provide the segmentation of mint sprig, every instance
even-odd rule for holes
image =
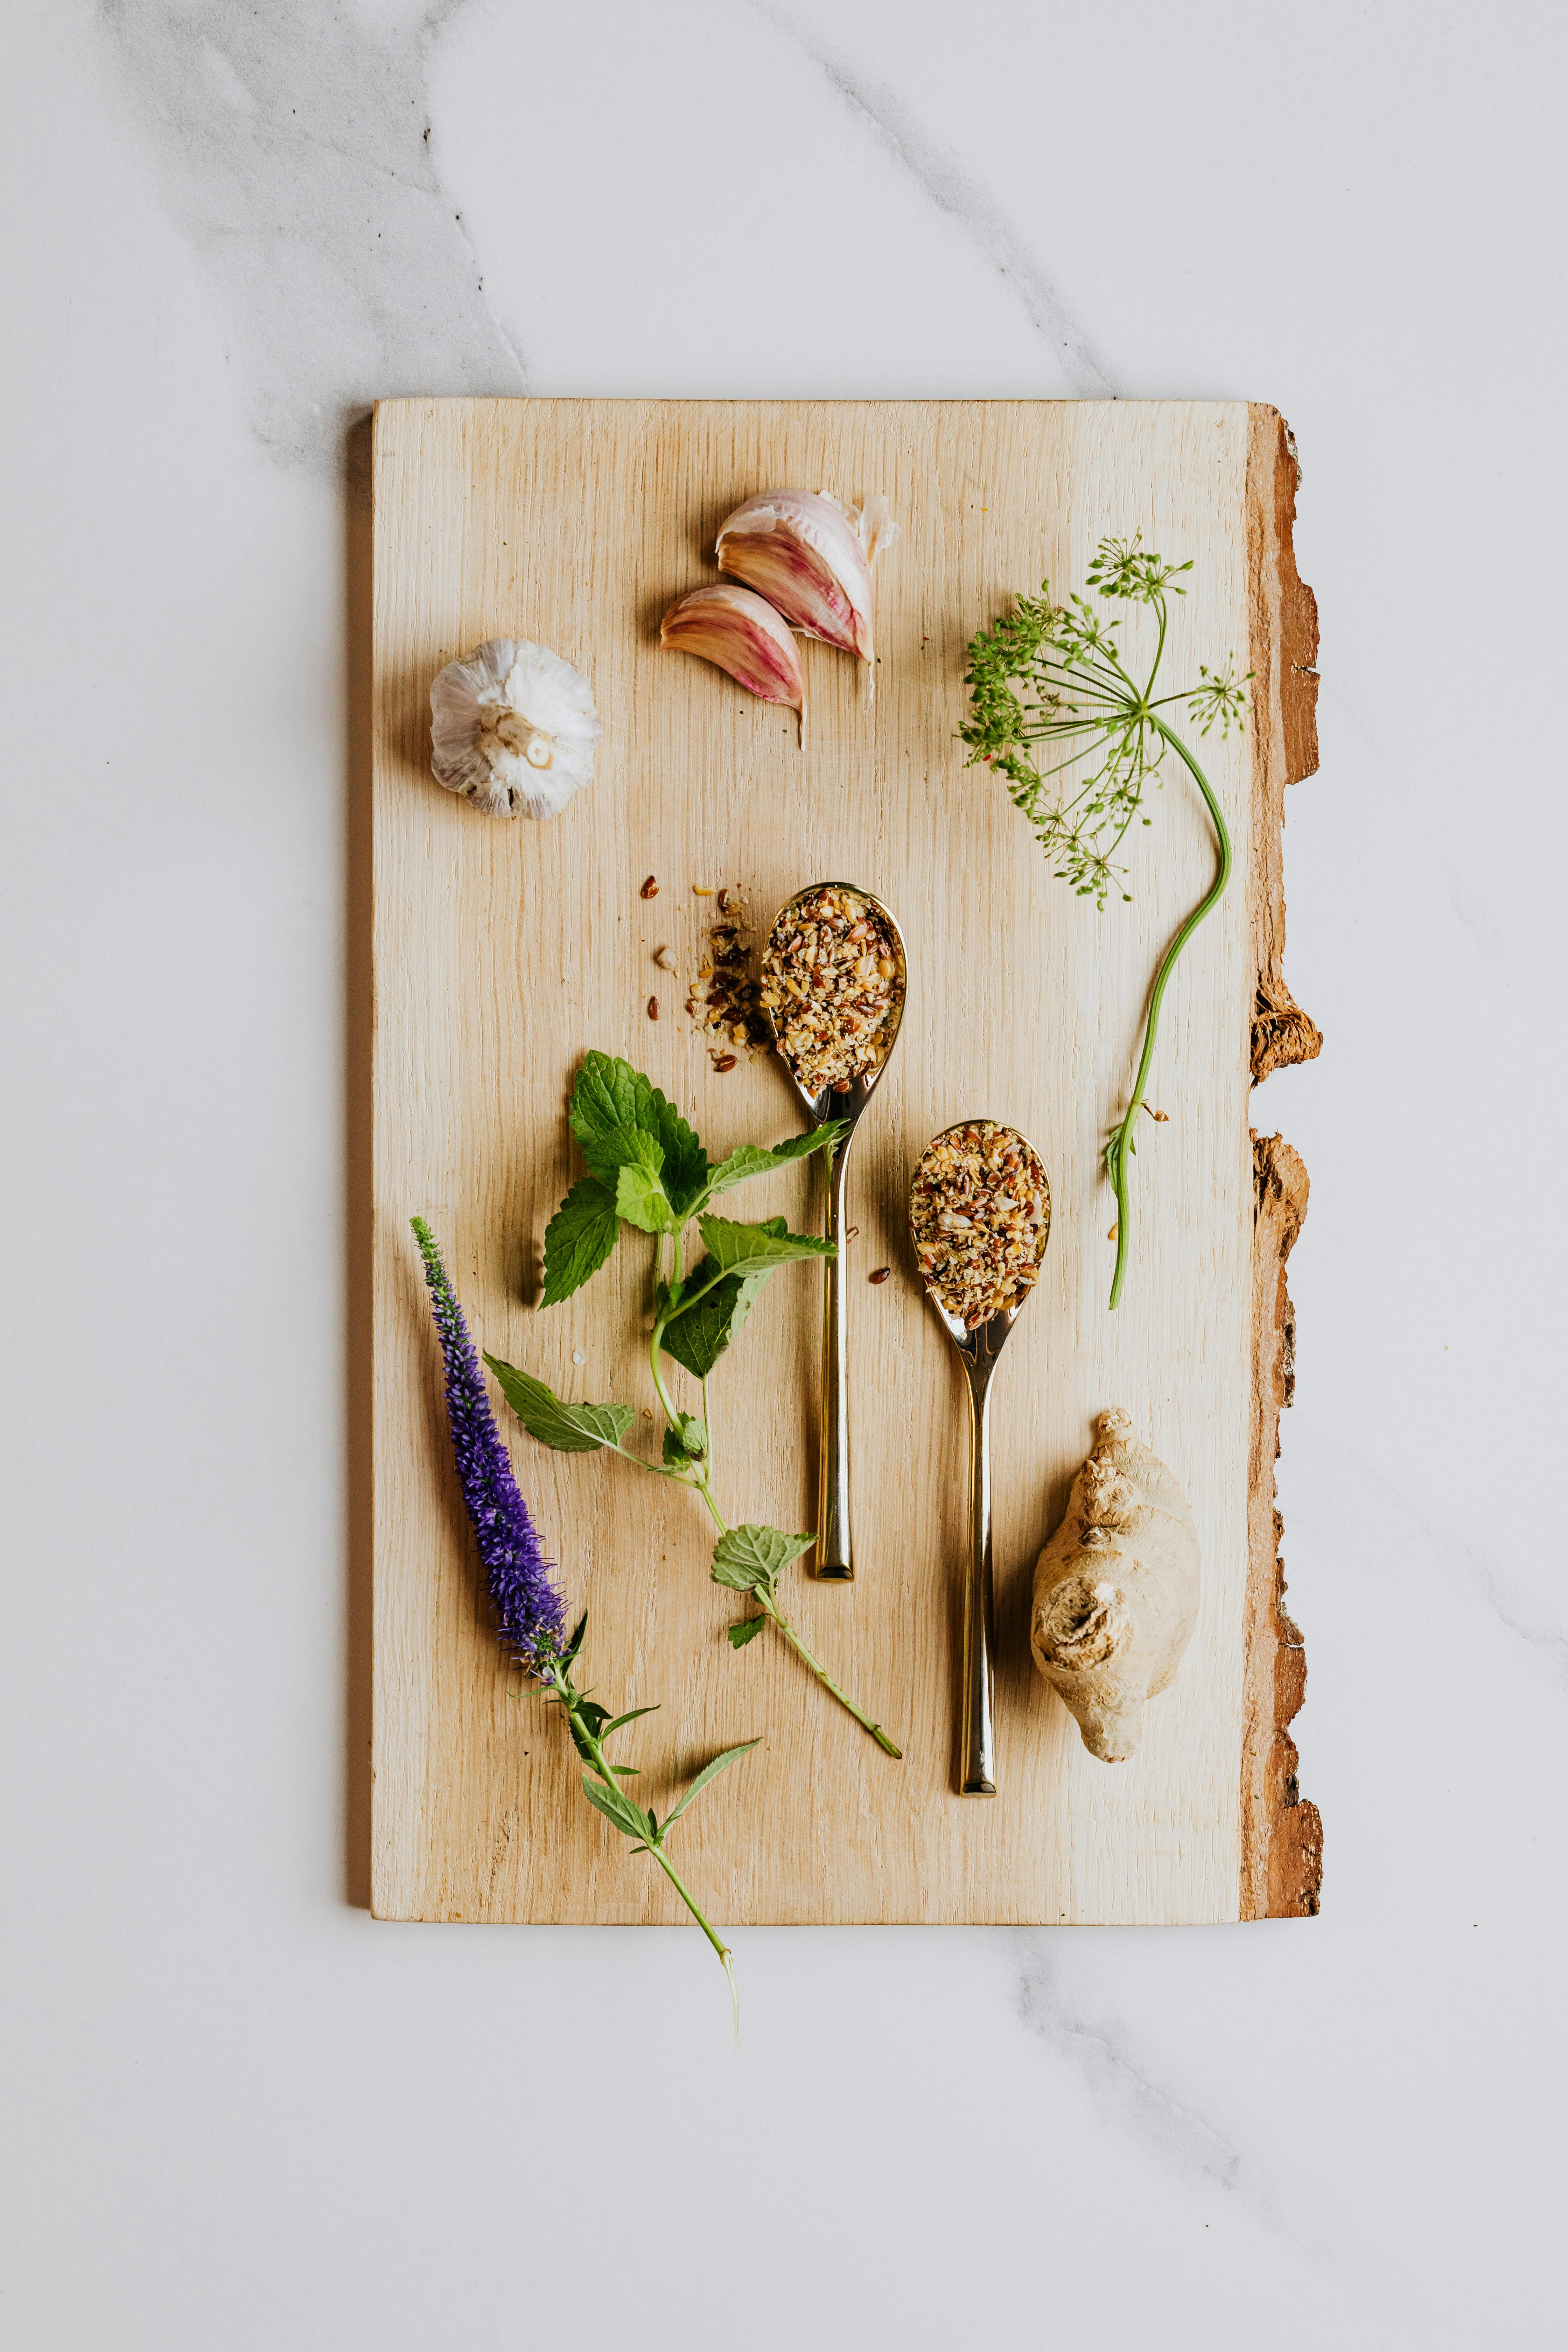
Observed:
[[[752,1522],[729,1528],[715,1498],[710,1378],[742,1333],[765,1281],[783,1265],[830,1258],[836,1246],[820,1237],[792,1232],[783,1216],[747,1223],[715,1214],[710,1204],[746,1181],[833,1149],[844,1131],[837,1121],[769,1147],[745,1143],[710,1163],[694,1129],[648,1077],[618,1058],[590,1051],[584,1057],[571,1096],[569,1120],[590,1172],[570,1190],[546,1231],[543,1306],[561,1304],[608,1262],[621,1232],[628,1226],[652,1237],[655,1254],[648,1364],[665,1423],[658,1461],[626,1444],[637,1412],[630,1405],[565,1401],[535,1377],[492,1357],[486,1360],[523,1425],[536,1440],[561,1452],[612,1451],[642,1470],[695,1489],[718,1530],[712,1580],[756,1598],[760,1613],[727,1629],[737,1651],[771,1621],[829,1693],[895,1758],[901,1752],[815,1657],[785,1613],[779,1598],[779,1574],[816,1540]],[[665,1370],[672,1362],[701,1384],[701,1412],[682,1410],[670,1394]],[[630,1836],[636,1808],[607,1779],[595,1803]],[[704,1255],[684,1274],[686,1233],[694,1221]]]

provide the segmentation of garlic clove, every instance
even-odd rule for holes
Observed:
[[[664,616],[660,630],[661,643],[712,661],[761,699],[801,710],[804,705],[804,677],[799,653],[786,623],[764,598],[745,587],[721,583],[694,590],[679,599]]]
[[[898,535],[884,498],[871,498],[858,513],[829,494],[773,489],[745,501],[721,523],[715,550],[720,570],[762,593],[792,626],[871,663],[874,658],[871,560]]]
[[[531,641],[488,640],[470,656],[446,665],[431,686],[432,772],[444,787],[468,798],[487,815],[542,819],[558,815],[574,793],[592,781],[595,751],[602,730],[587,678],[561,656]]]

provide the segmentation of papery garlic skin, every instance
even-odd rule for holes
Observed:
[[[802,711],[804,705],[804,674],[798,650],[786,622],[763,597],[744,587],[721,583],[697,589],[679,599],[664,616],[660,630],[661,643],[712,661],[761,699]]]
[[[574,793],[592,781],[595,751],[602,730],[587,678],[563,657],[535,643],[500,638],[485,642],[468,657],[447,664],[431,686],[433,772],[438,782],[490,816],[543,819],[558,815]]]
[[[720,570],[763,594],[790,625],[868,662],[874,662],[871,558],[898,534],[883,499],[868,499],[863,511],[851,510],[829,493],[776,489],[756,495],[733,511],[720,527],[715,551]]]

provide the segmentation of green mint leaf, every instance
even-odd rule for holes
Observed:
[[[633,1838],[646,1840],[651,1833],[642,1809],[622,1791],[584,1774],[583,1778],[583,1791],[589,1801],[624,1834]]]
[[[662,1234],[675,1230],[670,1205],[658,1174],[636,1164],[622,1164],[617,1172],[615,1200],[616,1213],[645,1233]]]
[[[624,1061],[592,1051],[585,1057],[573,1093],[569,1119],[592,1173],[611,1189],[619,1167],[637,1164],[663,1178],[667,1196],[676,1217],[689,1214],[708,1179],[708,1164],[700,1141],[679,1113],[645,1075],[635,1071]]]
[[[664,1828],[665,1834],[703,1789],[737,1759],[761,1743],[756,1738],[721,1752],[699,1772],[667,1816]]]
[[[626,1063],[592,1051],[586,1055],[573,1091],[569,1112],[570,1124],[590,1166],[602,1181],[613,1182],[613,1171],[624,1162],[626,1139],[642,1129],[637,1076]],[[650,1124],[647,1130],[658,1139]]]
[[[703,1243],[715,1265],[725,1272],[745,1276],[769,1272],[775,1265],[795,1260],[831,1257],[836,1254],[836,1244],[819,1237],[796,1235],[779,1229],[783,1220],[774,1219],[764,1224],[744,1224],[706,1214],[698,1221]]]
[[[728,1530],[715,1545],[710,1573],[712,1580],[731,1589],[773,1594],[780,1570],[816,1543],[815,1533],[788,1534],[771,1527],[748,1523]]]
[[[699,1380],[707,1378],[728,1348],[737,1339],[766,1277],[766,1273],[749,1277],[727,1276],[666,1327],[661,1344],[664,1351]],[[704,1276],[715,1271],[710,1260],[702,1260],[685,1286],[693,1291]],[[782,1234],[784,1220],[776,1221]]]
[[[818,1128],[788,1139],[772,1150],[743,1144],[710,1172],[707,1188],[709,1197],[714,1197],[742,1182],[821,1150],[830,1152],[847,1129],[847,1121],[827,1121]]]
[[[605,1264],[614,1248],[620,1225],[613,1190],[590,1176],[573,1186],[547,1226],[544,1244],[545,1285],[539,1302],[542,1307],[560,1303],[582,1286]]]
[[[706,1454],[708,1444],[707,1432],[700,1417],[680,1412],[678,1417],[678,1427],[667,1428],[663,1442],[663,1460],[668,1467],[684,1467],[689,1461],[700,1459]]]
[[[737,1651],[755,1637],[769,1621],[764,1613],[731,1624],[726,1630],[728,1638],[732,1648]]]
[[[636,1418],[636,1408],[618,1404],[570,1403],[556,1397],[545,1383],[488,1354],[484,1357],[507,1399],[531,1435],[556,1451],[583,1452],[618,1445]]]

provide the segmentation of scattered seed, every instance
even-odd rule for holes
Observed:
[[[585,1363],[586,1360],[585,1353],[579,1349],[574,1350],[572,1360],[574,1365],[580,1366]]]
[[[647,1001],[647,1017],[651,1020],[656,1021],[659,1018],[659,1005],[657,996],[650,996]]]
[[[692,885],[694,895],[706,898],[716,896],[715,889],[710,887]]]
[[[1107,1236],[1108,1241],[1117,1241],[1119,1234],[1119,1220],[1109,1229]]]
[[[723,902],[698,945],[698,975],[689,995],[699,1028],[711,1033],[713,1052],[732,1042],[751,1052],[766,1049],[772,1034],[760,1004],[754,969],[754,935],[751,926],[744,891],[740,886],[726,886],[721,891],[699,891]]]
[[[880,1285],[888,1279],[891,1270],[889,1266],[884,1265],[871,1272],[868,1278],[871,1285]]]
[[[676,960],[670,949],[667,946],[660,946],[656,952],[655,962],[659,968],[674,973],[678,969]]]
[[[736,1066],[738,1057],[732,1053],[728,1053],[715,1058],[714,1065],[715,1070],[721,1074],[728,1072]]]
[[[640,888],[640,897],[646,900],[650,899],[658,893],[659,887],[654,875],[650,874],[645,880]]]

